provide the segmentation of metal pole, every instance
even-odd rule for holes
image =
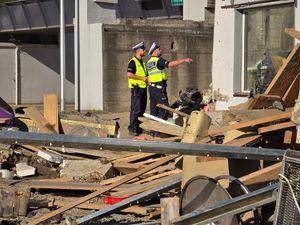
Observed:
[[[74,37],[74,63],[75,69],[74,67],[75,75],[75,109],[76,111],[80,111],[80,83],[79,79],[80,69],[80,53],[79,48],[80,50],[79,41],[79,0],[75,0],[75,18]]]
[[[0,142],[10,144],[25,144],[41,146],[64,147],[90,149],[121,151],[158,153],[165,154],[172,154],[191,155],[213,157],[220,157],[242,159],[267,160],[274,161],[278,161],[282,160],[285,151],[281,149],[253,148],[247,147],[239,147],[219,145],[203,144],[193,144],[183,143],[165,142],[143,141],[131,140],[125,139],[105,138],[77,136],[36,133],[13,131],[0,131]]]
[[[61,111],[64,111],[64,87],[65,69],[65,21],[64,4],[64,0],[60,0],[60,67],[61,85],[61,102],[60,100]]]
[[[19,101],[19,90],[20,92],[19,87],[19,64],[20,66],[19,59],[19,47],[20,46],[16,45],[15,52],[15,104],[18,105]]]

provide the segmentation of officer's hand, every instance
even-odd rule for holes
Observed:
[[[146,82],[148,82],[148,77],[143,77],[143,81]]]
[[[187,58],[183,60],[185,61],[183,62],[189,63],[193,62],[193,59],[189,58]]]

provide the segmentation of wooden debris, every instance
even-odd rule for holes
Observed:
[[[29,107],[24,109],[25,112],[38,127],[40,132],[45,133],[57,133],[53,126],[48,122],[38,110],[34,107]]]
[[[208,134],[211,135],[217,134],[231,130],[237,129],[248,128],[246,127],[256,126],[260,124],[276,121],[276,120],[287,119],[291,117],[292,113],[291,112],[287,112],[285,113],[284,113],[272,116],[266,117],[261,118],[249,121],[231,125],[226,126],[218,128],[209,129]]]
[[[176,136],[182,136],[183,134],[183,128],[178,126],[169,125],[165,124],[161,124],[160,122],[139,118],[139,120],[143,122],[140,126],[143,129],[151,131],[162,132],[160,133],[168,134]]]
[[[50,94],[44,94],[44,116],[45,118],[57,133],[59,133],[59,127],[58,108],[58,98],[56,94],[54,93]]]
[[[262,127],[258,129],[258,133],[261,134],[262,134],[270,132],[279,131],[285,129],[292,128],[296,126],[295,124],[289,121],[290,122],[278,123],[280,124],[271,125],[266,127]]]
[[[180,116],[184,117],[189,118],[190,115],[189,115],[185,113],[174,109],[165,105],[161,104],[157,104],[157,107],[164,109],[170,112],[178,114]]]
[[[176,197],[168,198],[162,198],[160,199],[161,209],[161,225],[172,225],[171,220],[179,217],[181,215],[179,214],[180,208],[179,203],[179,199],[176,195]]]
[[[116,182],[90,194],[75,201],[65,206],[51,212],[42,216],[40,216],[29,221],[28,225],[34,225],[46,221],[51,218],[66,211],[67,210],[77,206],[87,201],[104,193],[123,184],[155,168],[172,160],[176,158],[178,156],[170,156],[158,162],[154,163],[135,173],[130,174],[125,177],[121,180]]]

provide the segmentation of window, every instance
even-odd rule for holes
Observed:
[[[288,6],[282,7],[253,9],[245,11],[245,16],[244,61],[244,72],[243,87],[244,91],[248,91],[252,90],[258,93],[263,93],[266,88],[276,73],[274,67],[276,58],[282,57],[286,58],[288,54],[294,46],[294,40],[284,32],[285,28],[294,28],[294,6]]]

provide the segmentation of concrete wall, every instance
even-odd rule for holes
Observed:
[[[14,103],[16,98],[15,93],[16,88],[15,87],[16,70],[15,67],[15,45],[7,43],[0,43],[0,82],[1,86],[0,91],[0,97],[4,99],[6,101],[12,103]]]
[[[104,110],[113,112],[128,111],[130,106],[130,92],[127,85],[127,76],[126,74],[128,62],[132,57],[133,53],[130,48],[138,42],[144,41],[148,49],[153,41],[158,42],[163,50],[163,56],[169,60],[174,60],[180,58],[190,57],[194,59],[194,63],[181,65],[179,67],[168,70],[169,77],[168,86],[168,92],[171,103],[178,98],[178,91],[189,86],[195,86],[200,89],[207,89],[211,81],[211,74],[213,34],[213,30],[212,26],[205,26],[204,24],[185,21],[159,21],[155,20],[151,21],[128,21],[124,24],[116,25],[104,25],[104,34],[103,45],[104,57],[103,90]]]

